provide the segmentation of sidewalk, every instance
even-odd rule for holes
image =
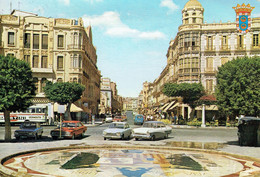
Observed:
[[[171,124],[173,125],[169,125],[173,128],[195,128],[210,129],[237,129],[237,127],[233,127],[219,126],[214,127],[216,126],[213,127],[211,126],[203,127],[199,126],[195,126],[181,125],[177,125]]]

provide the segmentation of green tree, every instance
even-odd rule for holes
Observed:
[[[250,58],[246,57],[239,58],[232,60],[220,67],[217,76],[216,96],[218,101],[218,105],[219,109],[226,113],[226,115],[232,117],[240,115],[256,116],[260,116],[260,57],[254,57]]]
[[[7,56],[0,56],[0,112],[4,112],[5,126],[5,141],[11,141],[11,133],[10,116],[10,112],[15,111],[22,111],[29,107],[32,103],[31,104],[31,100],[35,94],[36,89],[35,84],[33,81],[32,72],[30,66],[25,62],[16,58]]]
[[[183,103],[188,104],[192,109],[191,115],[193,115],[193,109],[197,106],[197,102],[195,101],[199,100],[200,97],[204,95],[204,89],[201,83],[183,83],[179,84],[175,83],[166,83],[162,91],[166,96],[171,97],[182,97],[183,99]]]
[[[70,108],[72,103],[76,101],[81,98],[82,93],[85,89],[85,87],[79,83],[61,82],[51,83],[53,82],[47,82],[45,88],[44,86],[44,91],[47,98],[52,101],[55,102],[56,102],[62,105],[67,105],[67,107],[66,111],[68,116],[67,120],[71,120]]]

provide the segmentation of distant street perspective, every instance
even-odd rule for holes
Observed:
[[[76,177],[80,176],[99,177],[163,177],[204,176],[217,177],[260,176],[260,17],[260,0],[245,1],[241,0],[236,1],[174,0],[143,1],[135,0],[128,1],[116,0],[91,0],[77,1],[67,0],[39,1],[0,0],[0,176],[7,177],[47,176],[60,177]]]

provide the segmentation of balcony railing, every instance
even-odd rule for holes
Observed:
[[[83,50],[84,49],[84,45],[76,44],[69,44],[68,47],[69,50],[74,50],[72,49],[77,50]]]
[[[215,51],[215,46],[209,45],[207,47],[206,45],[205,51]]]
[[[221,45],[220,47],[220,51],[229,51],[230,50],[230,46],[228,45]]]
[[[236,50],[246,50],[246,45],[244,44],[239,44],[235,46]]]
[[[207,67],[206,69],[205,67],[204,73],[207,74],[215,74],[216,72],[215,68],[211,67]]]

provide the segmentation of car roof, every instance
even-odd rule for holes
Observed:
[[[144,123],[162,123],[164,122],[158,121],[147,121]]]
[[[63,121],[63,123],[77,123],[81,121],[79,121]]]
[[[112,124],[127,124],[127,122],[112,122]]]

